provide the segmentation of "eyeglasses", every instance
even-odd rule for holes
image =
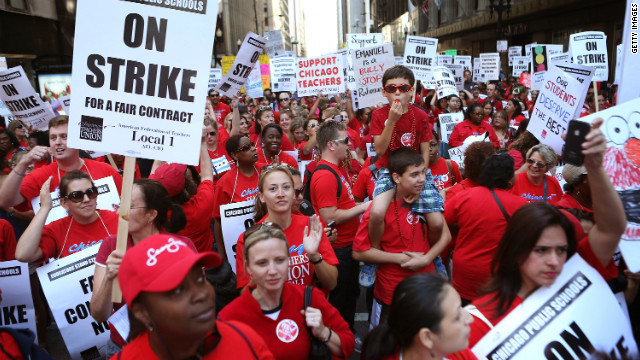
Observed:
[[[299,189],[294,189],[295,192],[295,196],[298,197],[298,196],[302,196],[304,192],[305,187],[304,185]]]
[[[342,139],[338,139],[330,140],[331,142],[338,143],[342,143],[346,145],[350,144],[349,143],[349,138],[348,136]]]
[[[259,110],[263,111],[268,110],[273,110],[273,109],[267,106],[261,106],[260,105]]]
[[[74,191],[68,194],[68,195],[64,197],[74,203],[79,203],[83,201],[85,195],[90,199],[96,199],[98,195],[98,190],[96,186],[89,188],[85,191]]]
[[[238,152],[245,152],[251,149],[256,147],[254,143],[250,142],[252,143],[245,144],[245,145],[241,147],[236,150],[236,154]]]
[[[221,95],[217,94],[209,94],[209,97],[218,97]]]
[[[209,137],[210,136],[216,136],[217,132],[216,131],[212,131],[207,133]]]
[[[528,160],[527,158],[527,163],[533,166],[535,166],[539,168],[543,168],[551,165],[546,163],[540,162],[536,162],[536,160],[529,158]]]
[[[22,129],[23,127],[23,125],[21,124],[19,124],[15,127],[18,129]]]
[[[333,120],[336,122],[342,122],[344,120],[344,116],[342,115],[337,115],[333,117]]]
[[[280,98],[279,101],[286,101],[290,100],[290,98]]]
[[[384,86],[384,89],[386,92],[393,93],[397,91],[398,90],[403,93],[410,91],[412,87],[410,87],[412,86],[407,84],[395,85],[390,85],[392,84]]]
[[[244,233],[244,238],[245,240],[251,235],[259,230],[260,230],[264,228],[273,228],[278,230],[283,231],[282,227],[276,223],[270,222],[266,222],[264,223],[259,223],[254,225],[247,229]]]

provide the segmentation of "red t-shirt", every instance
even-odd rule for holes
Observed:
[[[227,172],[229,173],[221,178],[216,185],[215,198],[215,203],[211,217],[220,218],[220,206],[231,203],[255,199],[258,192],[258,185],[259,175],[258,171],[254,171],[254,173],[251,177],[247,177],[240,172],[237,168],[233,168]]]
[[[197,189],[197,193],[191,197],[188,201],[182,204],[183,209],[187,219],[187,223],[184,229],[178,232],[179,235],[190,238],[196,246],[199,252],[208,251],[212,251],[213,237],[211,230],[211,216],[214,206],[214,188],[213,184],[209,179],[201,182]]]
[[[568,193],[564,193],[561,198],[555,205],[556,207],[561,208],[572,209],[576,209],[583,210],[589,213],[593,213],[594,212],[590,209],[583,206],[574,198],[569,194]]]
[[[314,285],[313,277],[314,273],[314,267],[310,262],[303,245],[304,228],[309,226],[309,217],[303,215],[291,214],[292,221],[288,228],[283,230],[289,246],[289,277],[288,282],[300,285]],[[236,269],[237,283],[238,289],[246,286],[249,282],[249,276],[245,274],[243,253],[244,237],[244,232],[238,239],[236,249]],[[325,233],[323,232],[318,251],[322,256],[324,261],[328,264],[333,265],[338,265],[338,261],[330,242]],[[263,223],[265,219],[261,219],[258,223]]]
[[[524,166],[525,161],[523,155],[520,151],[515,149],[511,149],[506,153],[514,159],[514,171],[516,171],[521,168],[523,164]]]
[[[448,201],[458,194],[464,191],[464,190],[479,186],[479,185],[470,179],[466,178],[453,186],[446,191],[446,201]]]
[[[304,161],[312,160],[315,158],[313,157],[317,155],[317,149],[314,147],[310,153],[306,155],[304,155],[303,150],[304,147],[307,143],[307,141],[303,141],[301,142],[294,142],[294,147],[298,152],[298,156],[299,160]]]
[[[439,157],[438,161],[434,164],[430,164],[429,168],[431,171],[436,187],[440,190],[449,188],[454,185],[452,181],[451,175],[447,167],[445,158]],[[456,184],[462,180],[462,176],[460,172],[458,164],[455,161],[451,160],[451,165],[455,179]]]
[[[40,195],[40,191],[43,184],[51,175],[52,177],[50,185],[51,191],[57,189],[60,183],[60,179],[66,174],[66,171],[59,169],[56,162],[35,170],[25,176],[22,182],[20,190],[21,195],[29,201],[35,197]],[[122,176],[111,166],[103,162],[87,159],[83,159],[84,163],[80,170],[89,174],[92,179],[96,180],[110,176],[113,176],[118,192],[120,195],[122,184]]]
[[[325,164],[331,167],[340,178],[342,189],[339,201],[337,198],[338,191],[336,177],[328,170],[322,170],[315,172],[311,180],[311,202],[316,210],[328,207],[337,207],[337,209],[352,209],[356,204],[351,189],[350,180],[341,172],[340,167],[325,160],[321,160],[317,165]],[[336,226],[338,234],[337,239],[332,245],[335,248],[343,248],[351,245],[359,224],[359,218],[356,217],[346,222]],[[330,221],[328,218],[324,220]]]
[[[216,117],[217,122],[221,125],[223,125],[225,117],[232,112],[229,106],[222,102],[219,102],[217,106],[212,105],[213,111]]]
[[[50,223],[44,226],[39,246],[45,255],[41,260],[47,260],[52,257],[65,257],[74,253],[85,249],[93,245],[101,243],[103,239],[117,233],[118,223],[118,216],[114,211],[99,210],[100,217],[88,224],[81,224],[76,221],[71,222],[72,217],[68,216]]]
[[[233,321],[228,324],[222,321],[216,321],[216,332],[219,333],[220,342],[216,345],[213,351],[203,356],[202,360],[227,359],[233,358],[238,359],[254,359],[253,350],[259,359],[264,360],[275,359],[267,347],[263,339],[248,325]],[[159,359],[151,347],[149,341],[149,334],[145,331],[128,344],[118,353],[112,356],[109,360],[132,359]],[[243,334],[241,334],[229,324],[234,325]]]
[[[489,138],[496,148],[500,147],[499,141],[491,125],[484,122],[482,122],[477,126],[473,125],[470,120],[466,119],[462,122],[457,124],[454,128],[449,138],[449,147],[457,147],[463,144],[465,139],[471,136],[475,136],[484,134],[489,131]]]
[[[584,236],[578,243],[576,252],[603,277],[605,281],[609,281],[617,277],[618,272],[614,261],[610,261],[606,267],[602,264],[594,253],[590,245],[588,236]],[[491,300],[495,293],[490,293],[479,298],[471,303],[495,326],[516,307],[522,303],[524,299],[517,297],[504,315],[496,317],[495,305]],[[474,320],[470,325],[469,348],[472,348],[485,335],[491,330],[488,325],[474,316]]]
[[[527,176],[527,172],[516,174],[516,181],[514,186],[510,191],[515,194],[524,198],[530,202],[543,201],[544,195],[544,182],[542,182],[538,185],[534,185]],[[547,201],[554,206],[560,199],[563,193],[562,189],[557,179],[551,176],[544,175],[547,185]]]
[[[6,220],[0,218],[0,261],[9,261],[15,259],[16,241],[14,230],[11,224]]]
[[[350,150],[351,150],[355,151],[360,145],[361,138],[360,133],[360,132],[355,130],[348,127],[347,128],[347,134],[349,138],[350,143],[349,146]]]
[[[281,151],[278,155],[279,162],[283,164],[287,164],[293,168],[298,169],[298,162],[293,157],[286,153]],[[266,159],[263,149],[258,149],[258,163],[263,163],[269,165],[273,163],[273,159]]]
[[[364,199],[368,197],[371,199],[373,198],[373,193],[375,186],[376,179],[373,175],[371,170],[367,164],[368,160],[362,168],[354,185],[352,190],[353,196],[360,199]],[[377,161],[375,165],[378,165]]]
[[[501,100],[494,98],[494,100],[490,101],[488,97],[483,99],[481,97],[478,101],[478,103],[482,105],[487,101],[491,102],[494,108],[494,112],[495,111],[503,110],[503,105]]]
[[[427,120],[427,114],[423,111],[415,106],[409,105],[409,111],[402,115],[396,124],[393,131],[387,151],[378,160],[381,166],[387,166],[387,160],[390,152],[401,147],[410,147],[420,153],[420,144],[431,140],[433,136],[432,131],[433,127]],[[371,116],[370,132],[372,136],[378,136],[383,133],[391,106],[387,105],[374,111]],[[417,141],[411,137],[413,120],[415,123],[415,134]]]
[[[237,321],[250,326],[260,335],[276,358],[280,360],[298,360],[308,359],[311,343],[311,335],[306,328],[306,321],[300,311],[304,308],[304,298],[305,286],[285,283],[282,291],[280,311],[276,320],[271,319],[264,314],[259,304],[252,295],[251,291],[246,291],[239,297],[226,306],[219,314],[219,319],[227,321]],[[325,295],[316,288],[312,292],[311,307],[321,310],[323,324],[328,327],[340,338],[342,351],[345,358],[351,356],[355,347],[355,339],[346,322],[339,313],[326,299]]]
[[[427,228],[426,223],[420,221],[419,216],[411,211],[409,206],[402,200],[391,203],[384,219],[384,232],[381,239],[380,246],[381,250],[390,253],[401,253],[405,251],[427,253],[430,247],[427,237]],[[376,279],[374,287],[374,296],[380,301],[387,305],[391,304],[394,290],[397,285],[408,276],[419,273],[434,273],[435,269],[432,263],[420,270],[415,272],[407,269],[403,269],[400,265],[388,263],[380,263],[376,273]],[[371,206],[369,206],[363,217],[354,240],[353,251],[365,251],[371,248],[368,229]],[[397,206],[398,219],[395,215]],[[406,237],[412,240],[403,239]]]
[[[526,119],[527,118],[523,115],[519,115],[514,118],[510,118],[509,121],[509,126],[512,127],[519,127],[520,123]]]
[[[448,225],[457,224],[459,228],[453,251],[453,269],[452,284],[464,299],[473,300],[478,297],[480,287],[490,279],[491,269],[490,265],[495,251],[507,226],[507,221],[489,190],[485,187],[479,186],[462,192],[445,203],[444,215]],[[527,201],[502,189],[494,189],[494,190],[505,210],[511,216],[519,208],[527,203]]]

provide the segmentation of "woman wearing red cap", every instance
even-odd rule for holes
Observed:
[[[206,279],[203,269],[220,266],[221,262],[220,256],[212,252],[197,253],[181,238],[166,234],[147,237],[126,253],[120,267],[119,278],[123,296],[129,309],[129,318],[131,329],[129,335],[130,343],[123,348],[121,352],[113,356],[112,359],[227,359],[233,357],[240,359],[274,359],[263,341],[250,326],[233,322],[216,321],[215,294],[213,287]]]
[[[288,279],[292,269],[290,265],[297,262],[297,253],[290,254],[288,239],[280,227],[274,224],[259,224],[251,234],[246,237],[243,251],[244,270],[252,277],[254,284],[238,298],[225,307],[219,314],[219,318],[225,320],[236,320],[251,326],[264,340],[276,358],[284,360],[309,359],[312,337],[326,344],[334,358],[347,358],[352,354],[355,344],[355,339],[346,322],[320,291],[312,289],[309,307],[305,307],[305,286],[292,284]],[[318,221],[313,221],[310,227],[304,229],[304,243],[318,242],[323,230]]]

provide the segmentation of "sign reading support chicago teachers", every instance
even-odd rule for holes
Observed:
[[[72,83],[74,107],[69,120],[69,146],[75,148],[118,153],[123,155],[177,162],[195,165],[198,161],[202,123],[217,16],[218,0],[199,0],[179,2],[132,0],[78,0],[77,7]]]

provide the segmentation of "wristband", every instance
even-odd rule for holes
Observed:
[[[11,170],[16,174],[21,177],[25,177],[26,176],[26,172],[25,174],[22,174],[16,171],[15,168]]]
[[[317,261],[313,261],[310,259],[309,259],[311,264],[314,265],[316,265],[322,262],[323,260],[322,254],[319,254],[320,257],[319,258]]]
[[[332,335],[332,331],[331,328],[328,328],[330,332],[328,336],[323,342],[323,344],[327,344],[330,340]]]

